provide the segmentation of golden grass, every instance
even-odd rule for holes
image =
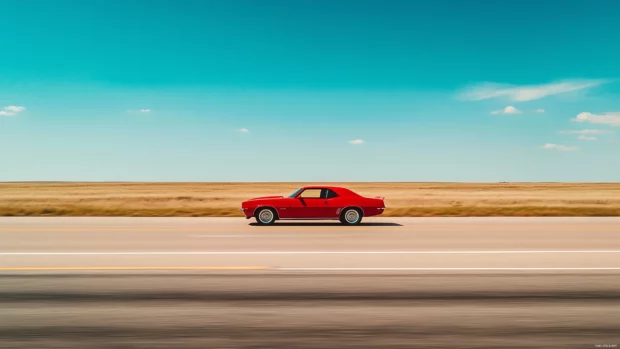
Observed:
[[[240,203],[247,198],[269,195],[287,195],[302,185],[315,183],[70,183],[40,182],[36,183],[0,183],[0,215],[7,216],[230,216],[241,217]],[[366,196],[385,196],[387,208],[384,216],[620,216],[620,183],[377,183],[328,183],[344,186]]]

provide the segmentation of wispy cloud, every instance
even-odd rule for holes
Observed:
[[[563,151],[574,151],[579,149],[578,147],[574,146],[567,146],[555,144],[548,143],[550,144],[546,144],[540,148],[542,148],[545,149]]]
[[[578,139],[586,141],[596,141],[599,139],[596,137],[592,136],[580,135],[578,138]]]
[[[352,140],[348,141],[349,144],[356,145],[360,145],[365,143],[364,140],[360,139],[354,139],[356,140]]]
[[[134,110],[132,109],[126,111],[129,113],[149,113],[153,110],[146,108],[141,109]]]
[[[13,116],[25,110],[26,110],[26,108],[22,106],[20,106],[11,105],[3,108],[3,110],[0,110],[0,116]]]
[[[593,135],[596,134],[609,134],[614,132],[608,130],[590,129],[585,129],[583,130],[570,130],[560,131],[560,133],[567,134]]]
[[[5,110],[18,113],[19,112],[24,111],[26,108],[22,106],[16,106],[12,105],[4,108]]]
[[[536,108],[535,113],[545,113],[545,110],[543,109],[537,109]]]
[[[560,81],[538,85],[515,85],[494,83],[488,82],[471,86],[467,88],[459,94],[460,99],[476,101],[494,98],[505,98],[517,102],[522,102],[540,99],[549,96],[591,88],[607,82],[606,80],[564,80]]]
[[[571,119],[571,121],[581,123],[586,122],[596,124],[603,124],[613,126],[620,126],[620,112],[609,112],[601,114],[595,114],[588,112],[583,112],[578,114],[575,118]]]
[[[503,109],[495,110],[490,113],[494,115],[501,114],[519,114],[522,112],[513,106],[508,106]]]
[[[239,132],[244,133],[250,133],[250,131],[246,128],[242,128],[238,130]]]

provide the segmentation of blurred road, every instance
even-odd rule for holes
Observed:
[[[257,226],[245,219],[207,218],[1,218],[0,223],[0,348],[446,348],[587,348],[620,346],[620,218],[377,218],[355,228],[331,223],[280,222],[274,226]]]

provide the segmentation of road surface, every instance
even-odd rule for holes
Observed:
[[[366,219],[364,224],[354,227],[322,222],[282,222],[272,226],[258,226],[242,218],[24,218],[0,218],[0,348],[332,348],[443,348],[448,347],[521,348],[605,348],[620,346],[620,218],[388,218]]]

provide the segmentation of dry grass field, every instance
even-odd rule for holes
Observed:
[[[301,185],[313,183],[95,183],[35,182],[29,183],[0,183],[0,216],[242,216],[239,210],[241,201],[253,197],[269,195],[288,195]],[[373,197],[381,195],[386,197],[386,216],[620,216],[620,183],[489,183],[485,184],[463,183],[328,183],[348,187],[360,194]]]

